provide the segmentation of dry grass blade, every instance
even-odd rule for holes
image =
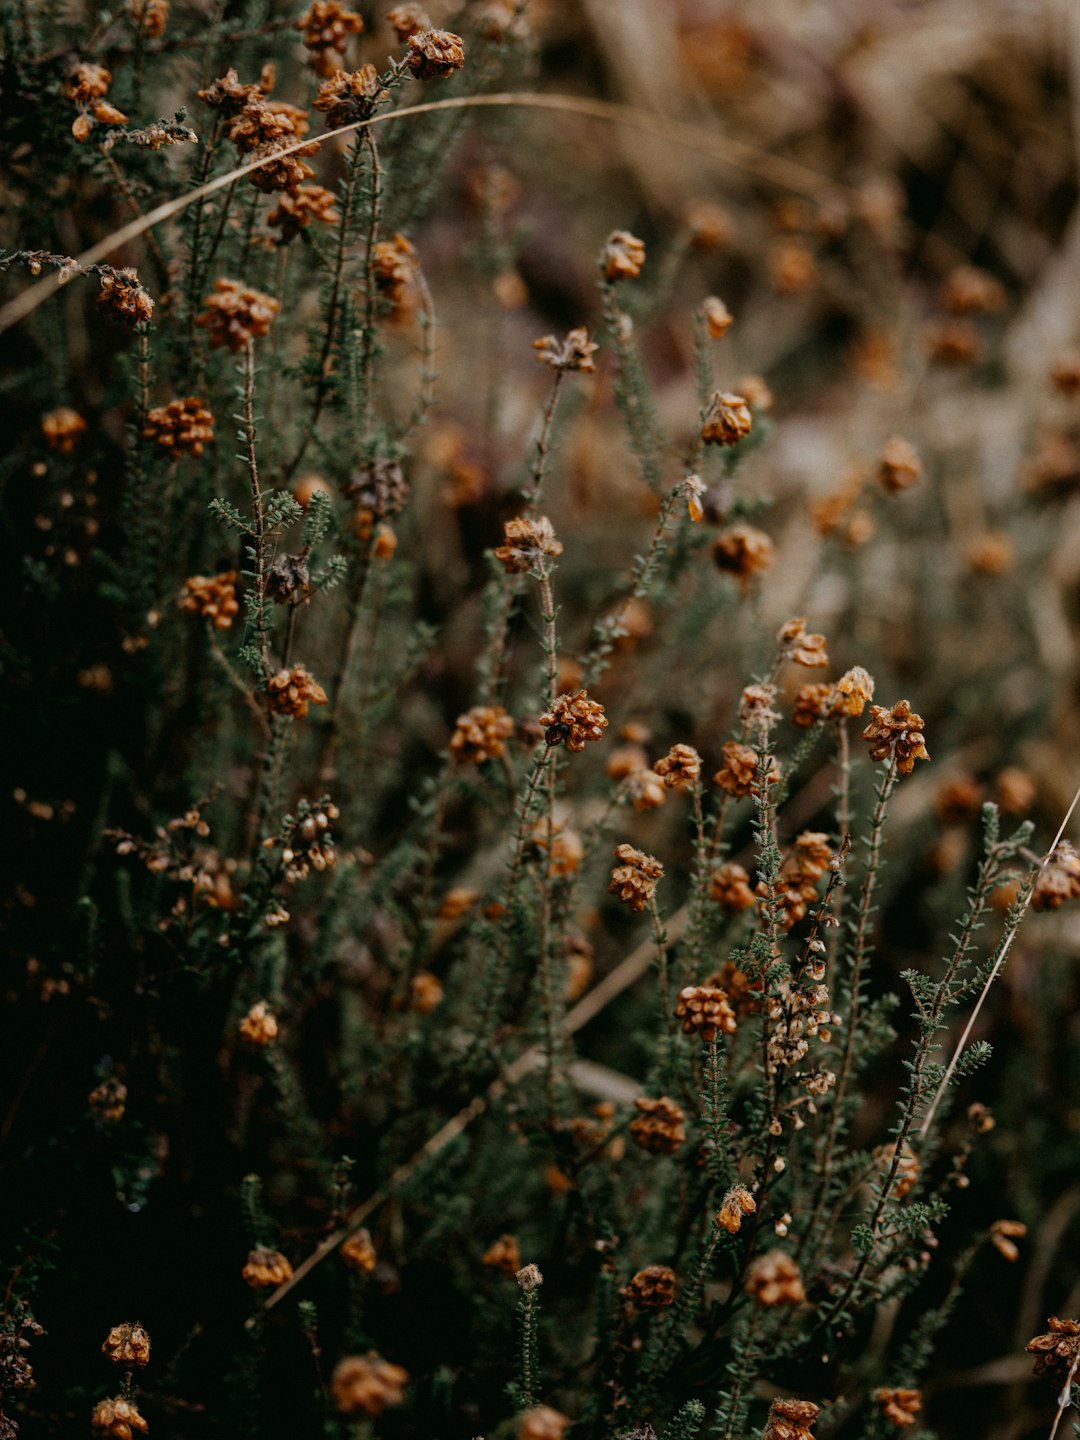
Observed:
[[[830,183],[827,178],[795,162],[763,152],[744,141],[703,135],[698,127],[628,106],[581,97],[523,92],[457,97],[405,107],[289,144],[252,163],[245,164],[157,207],[108,235],[73,260],[78,268],[96,263],[156,225],[175,217],[190,205],[230,185],[257,170],[311,144],[422,114],[457,109],[521,107],[582,115],[643,131],[725,164],[747,171],[795,193],[816,196]],[[23,320],[64,284],[59,271],[37,282],[0,309],[0,334]]]

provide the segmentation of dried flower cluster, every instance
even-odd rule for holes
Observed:
[[[228,630],[240,609],[236,591],[237,572],[233,570],[210,576],[192,576],[186,580],[178,603],[181,610],[211,621],[215,629]]]
[[[545,515],[533,519],[519,516],[504,523],[504,544],[493,551],[508,574],[521,574],[544,569],[549,559],[554,559],[563,553],[563,547],[556,537],[551,521]]]
[[[599,741],[608,723],[602,704],[587,699],[587,691],[581,690],[559,695],[549,710],[539,717],[539,723],[544,730],[545,743],[551,748],[564,744],[569,751],[579,753],[583,751],[586,743]]]
[[[628,844],[624,843],[615,847],[614,855],[621,862],[612,869],[609,892],[615,894],[635,912],[640,912],[654,902],[657,883],[663,875],[663,866],[656,858],[643,852]]]
[[[184,453],[199,459],[214,437],[214,423],[212,414],[198,397],[188,396],[151,409],[146,414],[143,431],[143,437],[168,452],[172,459],[179,459]]]
[[[635,1143],[641,1148],[652,1153],[674,1155],[686,1140],[685,1113],[675,1101],[665,1095],[657,1098],[640,1097],[634,1101],[638,1115],[629,1123],[629,1131]]]
[[[204,308],[194,323],[206,329],[212,348],[226,347],[233,353],[239,353],[256,339],[267,336],[271,322],[280,310],[280,301],[229,278],[220,278],[215,282],[214,293],[205,299]]]
[[[892,760],[899,774],[905,775],[913,772],[915,760],[929,760],[923,732],[924,722],[921,717],[913,712],[907,700],[901,700],[890,708],[874,705],[870,706],[871,722],[862,732],[862,738],[870,744],[871,759],[875,761]]]

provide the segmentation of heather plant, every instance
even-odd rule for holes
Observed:
[[[131,0],[107,11],[20,2],[3,10],[3,283],[6,789],[14,845],[5,898],[8,1009],[0,1435],[400,1435],[762,1440],[1054,1434],[1080,1399],[1076,1193],[1071,903],[1080,897],[1060,685],[1073,617],[1035,573],[1075,515],[1077,357],[1048,353],[1043,387],[1014,374],[1002,318],[1022,298],[918,219],[920,195],[839,144],[832,168],[755,139],[754,48],[735,25],[649,19],[680,51],[685,97],[712,90],[702,52],[729,66],[731,135],[552,82],[568,54],[630,54],[583,6],[478,0],[452,7]],[[546,149],[568,123],[655,137],[711,169],[688,203],[648,203],[648,166],[582,197]],[[998,454],[963,421],[999,406],[1020,436],[1004,490]],[[851,391],[807,417],[832,382]]]

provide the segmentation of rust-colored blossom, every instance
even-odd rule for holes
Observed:
[[[872,1398],[881,1407],[884,1418],[894,1425],[901,1428],[913,1425],[922,1407],[922,1397],[919,1390],[908,1388],[891,1388],[881,1387],[874,1390]]]
[[[624,843],[615,847],[613,854],[620,863],[612,869],[609,892],[615,894],[635,912],[640,912],[653,902],[658,881],[663,875],[663,866],[656,858],[643,852],[628,844]]]
[[[260,1246],[251,1250],[242,1271],[242,1278],[253,1289],[275,1288],[290,1279],[293,1273],[291,1264],[281,1252],[265,1246]]]
[[[732,446],[749,436],[753,426],[752,412],[744,396],[735,393],[716,391],[702,424],[701,437],[704,442],[724,446]]]
[[[629,232],[618,230],[610,235],[601,253],[600,262],[604,278],[610,282],[638,278],[645,263],[645,244]]]
[[[494,554],[509,574],[521,574],[544,568],[548,560],[556,558],[563,553],[562,543],[557,539],[551,521],[545,516],[539,516],[534,519],[523,516],[514,518],[504,523],[504,544],[494,549]]]
[[[294,28],[301,32],[303,43],[309,54],[312,69],[319,75],[329,76],[341,67],[349,37],[364,32],[364,23],[359,14],[346,8],[339,0],[314,0],[308,10],[296,20]]]
[[[654,1098],[640,1097],[634,1103],[639,1115],[629,1123],[629,1131],[635,1143],[641,1148],[653,1153],[675,1154],[686,1140],[685,1113],[677,1103],[666,1096]]]
[[[380,84],[378,72],[374,66],[368,63],[351,72],[339,70],[321,84],[312,107],[324,114],[326,129],[335,129],[369,118],[386,92]]]
[[[799,1269],[794,1259],[783,1251],[773,1250],[757,1258],[749,1267],[745,1284],[746,1291],[761,1305],[770,1306],[781,1304],[801,1304],[805,1299],[805,1292]]]
[[[737,1185],[726,1191],[715,1219],[717,1226],[733,1234],[739,1231],[745,1216],[752,1214],[757,1210],[756,1202],[750,1191],[741,1185]]]
[[[223,630],[230,628],[239,610],[239,603],[236,593],[237,572],[233,570],[210,576],[193,576],[186,579],[179,601],[181,611],[194,614],[211,621],[216,629]]]
[[[63,406],[46,413],[42,418],[41,427],[46,444],[50,450],[62,455],[71,454],[79,438],[87,430],[87,422],[79,412],[70,407]]]
[[[339,1248],[339,1254],[347,1267],[358,1273],[371,1273],[375,1269],[377,1262],[377,1254],[369,1231],[365,1228],[360,1228],[348,1236]]]
[[[215,282],[214,292],[204,300],[204,308],[194,323],[206,329],[213,349],[225,346],[233,353],[240,353],[252,340],[267,336],[271,322],[280,310],[280,303],[271,296],[243,285],[237,281],[222,277]]]
[[[533,341],[532,346],[537,353],[537,359],[558,371],[574,371],[582,373],[593,373],[595,369],[594,355],[599,347],[590,339],[587,327],[577,327],[570,330],[561,342],[553,335],[548,335]]]
[[[579,753],[585,749],[585,743],[599,741],[608,722],[602,704],[588,700],[586,689],[559,695],[549,711],[539,717],[539,724],[544,728],[546,745],[553,747],[564,744],[568,750]]]
[[[422,81],[447,78],[464,65],[464,43],[459,35],[443,29],[430,29],[409,36],[407,60],[409,69],[414,76]]]
[[[290,716],[295,719],[302,718],[306,715],[310,704],[323,705],[328,703],[325,691],[303,665],[299,664],[289,669],[281,669],[269,678],[266,688],[268,704],[273,713]]]
[[[148,1424],[134,1403],[121,1396],[100,1400],[94,1407],[91,1417],[91,1426],[94,1434],[107,1440],[132,1440],[133,1432],[148,1433]]]
[[[522,1267],[522,1262],[519,1244],[515,1236],[511,1234],[503,1234],[492,1243],[482,1258],[482,1262],[485,1266],[495,1269],[508,1276],[514,1276]]]
[[[197,396],[189,396],[173,400],[164,405],[150,409],[145,416],[143,437],[168,452],[172,459],[179,459],[184,453],[199,459],[214,436],[214,423],[212,414]]]
[[[772,540],[766,533],[750,525],[739,523],[720,532],[712,546],[712,556],[717,568],[737,579],[744,594],[748,592],[752,577],[770,568],[774,562],[775,554]]]
[[[911,774],[916,760],[930,760],[923,732],[924,722],[921,717],[912,711],[908,700],[901,700],[889,709],[874,705],[870,706],[871,722],[862,732],[862,738],[870,744],[870,755],[874,762],[892,758],[900,775]]]
[[[670,1306],[675,1300],[677,1280],[674,1270],[664,1265],[650,1265],[639,1271],[629,1280],[625,1288],[626,1297],[639,1309],[661,1309]]]
[[[1080,898],[1080,856],[1069,840],[1061,840],[1044,864],[1035,882],[1032,897],[1032,906],[1037,910],[1056,910],[1065,902]]]
[[[383,1359],[371,1351],[367,1356],[349,1356],[342,1359],[334,1369],[330,1383],[330,1394],[338,1411],[345,1415],[377,1418],[385,1409],[402,1404],[409,1377],[405,1369]]]
[[[712,1043],[719,1034],[734,1034],[736,1029],[736,1017],[725,990],[715,985],[685,986],[679,993],[675,1014],[682,1022],[682,1031],[687,1034],[697,1033],[703,1042]]]
[[[772,1402],[762,1440],[814,1440],[812,1429],[820,1409],[815,1403],[791,1398],[778,1398]]]
[[[1039,1376],[1048,1372],[1059,1375],[1070,1374],[1080,1357],[1080,1321],[1050,1316],[1047,1322],[1049,1331],[1034,1338],[1025,1345],[1026,1352],[1035,1356],[1034,1373]]]
[[[829,663],[826,647],[826,639],[823,635],[807,632],[805,618],[797,616],[786,622],[778,632],[777,641],[785,657],[792,662],[808,668],[824,667]]]
[[[701,768],[701,757],[694,748],[683,743],[676,743],[667,755],[658,760],[653,768],[656,774],[661,777],[666,788],[692,789],[700,782]]]

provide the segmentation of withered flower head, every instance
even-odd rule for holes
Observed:
[[[695,248],[708,251],[726,248],[732,241],[733,225],[730,215],[720,207],[709,202],[697,201],[687,206],[681,221],[689,233],[691,243]]]
[[[209,86],[198,92],[198,98],[228,119],[235,117],[245,110],[261,101],[266,92],[261,84],[240,84],[236,70],[230,67],[225,76],[212,82]]]
[[[1055,388],[1064,396],[1072,398],[1080,394],[1080,351],[1071,349],[1058,356],[1050,371],[1050,379]]]
[[[812,1429],[820,1409],[815,1403],[791,1398],[779,1398],[772,1402],[762,1440],[814,1440]]]
[[[585,327],[576,327],[568,332],[564,340],[560,342],[554,335],[548,335],[533,341],[532,345],[537,354],[537,359],[558,371],[576,371],[582,373],[593,373],[595,369],[594,355],[599,347],[589,337],[589,330]]]
[[[313,223],[332,225],[337,224],[340,217],[334,208],[335,198],[333,192],[319,185],[301,185],[295,191],[281,195],[276,206],[267,216],[268,227],[280,230],[279,244],[288,243]]]
[[[281,669],[267,681],[266,691],[269,707],[273,713],[299,718],[306,716],[310,704],[325,705],[328,701],[324,690],[301,663],[289,669]]]
[[[455,759],[462,763],[482,764],[487,760],[501,758],[514,729],[513,719],[502,706],[476,706],[459,716],[450,743],[450,749]]]
[[[403,234],[396,233],[390,241],[377,241],[372,251],[372,277],[381,298],[389,308],[392,315],[403,316],[407,313],[406,300],[408,288],[415,281],[417,269],[417,254],[415,248]]]
[[[862,715],[866,705],[872,700],[875,686],[873,679],[863,667],[857,666],[848,671],[837,681],[829,712],[833,718],[847,717],[856,718]]]
[[[701,772],[701,757],[693,747],[682,743],[676,743],[667,755],[656,762],[654,769],[656,774],[662,778],[666,789],[683,788],[691,789],[699,783]]]
[[[116,1325],[110,1330],[102,1346],[102,1352],[115,1364],[126,1368],[145,1367],[150,1361],[150,1338],[145,1328],[140,1323]]]
[[[293,1271],[288,1259],[280,1252],[268,1247],[260,1246],[251,1250],[242,1271],[242,1279],[253,1289],[275,1288],[284,1283],[292,1277]]]
[[[359,1273],[370,1273],[375,1269],[377,1262],[377,1254],[369,1230],[362,1228],[348,1236],[339,1248],[339,1253],[347,1267]]]
[[[716,391],[713,396],[702,426],[701,437],[704,442],[725,446],[736,445],[750,434],[753,424],[752,412],[744,396],[734,393]]]
[[[539,516],[535,520],[522,516],[504,522],[504,544],[493,551],[495,555],[509,574],[521,574],[544,567],[547,559],[555,558],[563,553],[563,547],[556,537],[551,521],[545,516]]]
[[[754,748],[736,741],[730,741],[722,747],[723,764],[713,777],[714,783],[735,797],[756,795],[758,791],[758,755]],[[771,756],[765,783],[774,784],[779,781],[779,771],[775,758]]]
[[[862,732],[862,738],[870,744],[870,756],[875,761],[894,759],[899,774],[911,774],[916,760],[929,760],[923,733],[924,722],[920,716],[912,712],[908,700],[902,700],[889,709],[874,705],[870,706],[871,722]]]
[[[783,625],[778,633],[777,640],[785,657],[791,661],[807,668],[825,667],[829,662],[826,650],[826,639],[823,635],[807,632],[805,617],[794,617]]]
[[[266,595],[277,603],[299,604],[308,596],[310,589],[310,575],[307,555],[282,553],[275,557],[266,576]]]
[[[617,230],[610,235],[601,253],[600,264],[605,279],[612,282],[627,279],[638,278],[645,262],[645,246],[642,241],[627,231]]]
[[[774,1250],[757,1258],[748,1269],[745,1290],[761,1305],[770,1306],[781,1304],[801,1304],[805,1299],[805,1292],[798,1266],[792,1257],[780,1250]]]
[[[409,1377],[405,1369],[383,1359],[373,1351],[366,1356],[349,1356],[342,1359],[335,1368],[330,1383],[330,1394],[340,1414],[377,1418],[385,1409],[402,1404]]]
[[[666,802],[665,786],[654,770],[645,767],[631,771],[626,777],[625,782],[626,792],[634,809],[639,812],[645,812],[657,808]]]
[[[179,607],[183,612],[195,614],[211,621],[216,629],[222,630],[230,628],[240,608],[236,593],[237,572],[233,570],[212,576],[192,576],[185,581],[179,600]]]
[[[387,92],[380,86],[378,73],[374,65],[364,64],[353,72],[338,71],[322,83],[312,106],[326,115],[326,129],[334,129],[369,118]]]
[[[310,64],[317,74],[327,76],[339,68],[350,35],[363,33],[364,25],[360,15],[347,9],[337,0],[314,0],[308,10],[294,23],[294,28],[302,32],[303,43],[310,53]]]
[[[516,1236],[510,1234],[503,1234],[494,1241],[482,1257],[482,1265],[495,1269],[508,1276],[514,1276],[522,1267],[520,1249]]]
[[[612,869],[609,892],[616,894],[636,912],[642,911],[654,900],[657,882],[663,875],[663,866],[656,858],[643,852],[628,844],[624,843],[615,847],[613,854],[621,863]]]
[[[536,1290],[543,1282],[543,1276],[536,1263],[528,1263],[517,1271],[515,1277],[520,1288],[527,1294]]]
[[[1051,910],[1059,908],[1063,903],[1080,897],[1080,856],[1069,841],[1061,840],[1044,864],[1035,882],[1032,897],[1032,906],[1038,910]]]
[[[720,1033],[733,1034],[736,1029],[736,1018],[725,990],[715,985],[685,986],[679,993],[675,1014],[682,1022],[683,1032],[687,1034],[697,1033],[705,1043],[712,1043]]]
[[[884,1418],[897,1427],[905,1427],[915,1424],[917,1414],[922,1410],[922,1396],[918,1389],[893,1388],[882,1387],[874,1390],[872,1398],[881,1406]]]
[[[91,1425],[95,1435],[112,1440],[132,1440],[133,1432],[146,1433],[149,1426],[133,1402],[118,1396],[100,1401],[94,1406],[91,1417]]]
[[[752,526],[740,523],[727,528],[718,535],[712,547],[712,556],[717,568],[737,579],[744,594],[748,593],[751,577],[770,568],[774,561],[774,544],[767,534]]]
[[[257,1048],[264,1048],[274,1044],[278,1036],[279,1029],[276,1017],[266,1001],[257,1001],[239,1023],[239,1034],[244,1041]]]
[[[1051,1315],[1048,1319],[1048,1332],[1035,1337],[1025,1346],[1026,1352],[1036,1356],[1034,1374],[1041,1375],[1048,1372],[1062,1374],[1070,1372],[1080,1353],[1080,1322],[1069,1319],[1063,1320]]]
[[[211,443],[214,435],[213,416],[197,396],[187,396],[149,410],[145,417],[143,437],[167,451],[172,459],[179,459],[184,453],[196,458],[201,457],[207,444]]]
[[[674,1270],[664,1265],[651,1265],[638,1272],[630,1279],[625,1288],[626,1297],[640,1309],[661,1309],[670,1306],[674,1301],[676,1293],[676,1275]]]
[[[702,304],[702,314],[709,338],[715,341],[722,339],[734,323],[734,319],[723,300],[715,296],[708,296]]]
[[[640,1097],[634,1103],[639,1115],[629,1123],[629,1131],[636,1144],[646,1151],[662,1154],[675,1154],[686,1140],[685,1113],[677,1103],[666,1096],[654,1098]]]
[[[407,63],[412,74],[420,80],[445,79],[464,65],[464,45],[461,37],[452,32],[440,29],[429,29],[409,36]]]
[[[913,446],[907,441],[899,437],[893,437],[885,445],[878,464],[877,478],[883,489],[891,493],[900,492],[916,484],[922,473],[922,464]]]
[[[122,270],[103,273],[100,277],[100,288],[98,296],[98,306],[123,323],[135,326],[149,323],[154,309],[154,301],[140,283],[135,268],[128,267]]]
[[[545,731],[545,743],[552,748],[564,743],[569,751],[579,753],[584,750],[586,742],[599,741],[608,723],[603,706],[598,702],[588,700],[586,689],[557,696],[549,711],[539,717],[539,722]]]
[[[720,905],[723,910],[729,914],[736,914],[751,908],[755,902],[754,893],[749,884],[749,875],[744,867],[735,862],[725,862],[710,876],[709,897]]]
[[[63,406],[49,412],[42,417],[41,427],[46,444],[50,450],[60,454],[71,454],[78,439],[87,429],[87,423],[80,413],[70,407]]]
[[[430,18],[418,3],[407,3],[396,7],[387,12],[385,20],[395,32],[399,41],[404,42],[418,32],[432,29]]]
[[[204,309],[194,322],[207,330],[212,348],[226,347],[233,353],[239,353],[256,338],[267,336],[271,322],[280,310],[280,302],[262,292],[249,288],[234,280],[222,277],[215,282],[214,293],[204,300]]]
[[[716,1225],[730,1233],[737,1233],[740,1229],[744,1217],[756,1211],[756,1201],[748,1189],[741,1185],[736,1185],[725,1193],[715,1220]]]
[[[797,728],[808,729],[827,716],[835,693],[835,687],[827,682],[803,684],[796,692],[791,717],[792,724]]]

